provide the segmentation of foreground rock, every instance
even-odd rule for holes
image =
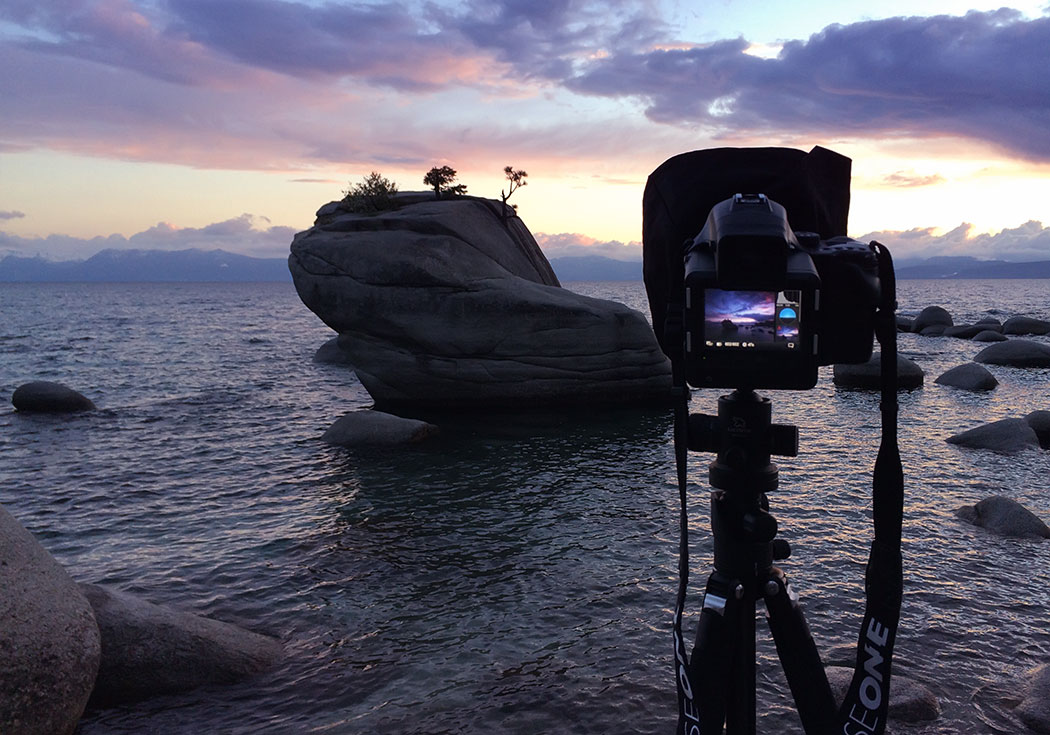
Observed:
[[[980,351],[974,358],[975,362],[1025,368],[1040,367],[1050,367],[1050,346],[1028,340],[1015,339],[992,344]]]
[[[513,215],[503,222],[499,203],[477,198],[421,202],[372,216],[336,213],[294,239],[288,264],[302,302],[342,336],[358,376],[379,407],[422,407],[444,410],[481,410],[666,401],[670,388],[669,366],[644,315],[618,303],[585,297],[563,289],[525,225]]]
[[[73,732],[91,693],[100,659],[99,631],[90,606],[68,574],[33,537],[7,511],[0,507],[0,733],[7,735],[62,735]]]
[[[1050,527],[1019,503],[1004,496],[994,496],[982,500],[972,506],[963,506],[956,511],[956,516],[965,521],[1005,536],[1050,538]]]
[[[939,702],[936,697],[928,687],[908,677],[894,671],[890,684],[890,700],[887,714],[889,718],[905,722],[927,721],[937,719],[941,712]],[[855,669],[842,666],[827,666],[825,670],[836,702],[839,706],[848,691]]]
[[[45,381],[35,381],[21,385],[15,390],[12,396],[12,403],[17,411],[29,413],[70,413],[95,410],[96,406],[92,401],[80,393],[60,383]]]
[[[1050,733],[1050,665],[1043,665],[1029,673],[1023,689],[1023,699],[1013,711],[1027,727],[1036,732],[1043,733]]]
[[[81,584],[81,589],[93,608],[102,642],[102,655],[96,685],[91,697],[93,705],[106,706],[140,700],[159,695],[187,691],[206,684],[227,684],[236,682],[271,667],[282,655],[282,646],[277,640],[245,630],[234,625],[153,604],[131,595],[98,585]]]
[[[877,353],[866,363],[854,365],[842,364],[835,364],[833,370],[833,383],[838,387],[857,390],[879,390],[881,386],[881,353]],[[898,384],[898,390],[910,390],[922,387],[924,378],[924,373],[917,363],[898,354],[897,360]]]
[[[969,448],[988,449],[1001,452],[1016,452],[1028,447],[1039,447],[1039,439],[1032,427],[1023,419],[1016,418],[1001,420],[982,425],[961,433],[948,437],[947,442]]]
[[[334,422],[321,438],[323,442],[344,447],[406,444],[420,442],[439,432],[436,426],[419,420],[407,419],[377,411],[365,409],[349,413]]]
[[[935,379],[934,383],[946,385],[972,391],[982,391],[994,389],[998,384],[996,378],[983,366],[970,362],[950,369]]]

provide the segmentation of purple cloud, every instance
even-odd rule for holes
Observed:
[[[648,101],[647,116],[657,122],[686,125],[702,124],[714,130],[777,134],[934,136],[954,135],[985,140],[1024,158],[1050,160],[1050,55],[1050,17],[1027,20],[1016,11],[1005,9],[991,12],[972,11],[961,17],[949,16],[898,18],[830,26],[806,40],[787,42],[775,59],[749,56],[745,39],[722,41],[707,46],[620,54],[590,63],[578,76],[565,81],[568,87],[578,92],[607,96],[636,96]]]
[[[917,228],[905,231],[882,231],[867,233],[857,239],[866,242],[877,240],[887,245],[897,260],[904,258],[925,258],[937,256],[970,256],[982,259],[995,259],[1018,262],[1050,260],[1050,228],[1037,221],[1032,220],[1014,228],[1007,228],[995,233],[972,234],[973,225],[964,223],[950,231],[937,235],[932,228]]]
[[[15,210],[8,210],[6,211],[0,211],[0,220],[6,220],[23,218],[27,215],[23,212]]]

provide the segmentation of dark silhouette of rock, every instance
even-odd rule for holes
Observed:
[[[988,316],[989,317],[984,317],[978,320],[975,324],[984,326],[992,331],[1001,332],[1002,330],[1002,325],[1000,321],[994,317]]]
[[[294,238],[288,263],[300,298],[326,323],[343,336],[356,373],[380,410],[488,411],[496,408],[523,409],[606,404],[650,403],[670,397],[670,366],[643,314],[614,302],[590,298],[562,289],[527,227],[514,215],[503,221],[499,202],[470,198],[430,200],[370,216],[337,213]]]
[[[890,686],[890,698],[887,715],[892,719],[905,722],[917,722],[937,719],[941,713],[939,701],[929,688],[909,677],[901,674],[894,670]],[[825,670],[837,705],[841,706],[842,701],[848,691],[855,669],[843,666],[827,666]]]
[[[948,337],[953,337],[963,339],[971,339],[982,331],[990,331],[983,325],[958,325],[945,328],[941,335]]]
[[[332,424],[322,437],[323,442],[345,447],[375,445],[394,445],[420,442],[436,434],[438,430],[436,426],[422,421],[403,418],[373,410],[366,409],[352,412],[342,417]]]
[[[12,402],[16,410],[20,412],[55,413],[70,413],[95,410],[96,406],[93,402],[78,392],[60,383],[45,381],[36,381],[20,385],[12,394]]]
[[[915,319],[900,315],[896,315],[897,332],[912,332],[914,320]]]
[[[91,607],[68,574],[18,521],[0,506],[0,733],[66,735],[73,732],[83,712],[94,684],[100,661],[100,635]]]
[[[980,351],[974,358],[974,362],[1024,368],[1037,367],[1050,367],[1050,346],[1028,340],[1013,339],[1003,342],[992,344]]]
[[[835,364],[833,370],[833,383],[840,388],[863,390],[877,390],[881,388],[881,353],[875,353],[868,362],[861,364]],[[897,356],[898,390],[910,390],[922,387],[924,376],[922,369],[913,361],[900,355]]]
[[[917,332],[922,336],[932,337],[939,336],[943,336],[944,332],[947,328],[947,325],[935,324],[924,327]]]
[[[1017,335],[1043,335],[1050,334],[1050,321],[1047,321],[1024,316],[1017,316],[1007,319],[1002,326],[1002,330],[1004,334]]]
[[[1003,452],[1015,452],[1028,447],[1039,447],[1039,441],[1035,432],[1024,419],[1015,418],[1001,420],[982,425],[948,438],[947,442],[970,448],[988,449]]]
[[[1022,690],[1023,699],[1013,711],[1029,729],[1039,733],[1050,733],[1050,664],[1045,664],[1029,672]]]
[[[933,381],[936,383],[973,391],[981,391],[994,389],[998,384],[996,378],[983,366],[971,362],[951,368]]]
[[[975,342],[1003,342],[1008,340],[1008,338],[999,332],[992,330],[984,330],[973,336],[972,340]]]
[[[955,511],[958,518],[1004,536],[1050,538],[1050,530],[1045,523],[1015,500],[1002,496],[993,496],[982,500],[973,506],[964,506]]]
[[[915,319],[912,326],[914,332],[921,333],[926,328],[930,326],[941,326],[948,327],[953,326],[954,322],[949,312],[941,306],[930,306],[923,309]]]
[[[81,589],[94,610],[102,643],[101,663],[91,700],[93,705],[108,706],[145,699],[159,695],[187,691],[206,684],[232,684],[269,668],[281,657],[283,650],[280,642],[275,639],[245,630],[235,625],[156,605],[129,594],[98,585],[82,584]]]
[[[1046,410],[1038,410],[1030,412],[1023,418],[1035,432],[1039,440],[1041,448],[1050,448],[1050,411]]]

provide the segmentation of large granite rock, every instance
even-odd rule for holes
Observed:
[[[96,406],[92,401],[80,393],[60,383],[45,381],[35,381],[19,386],[12,395],[12,403],[17,411],[28,413],[70,413],[95,410]]]
[[[298,293],[308,307],[345,338],[339,343],[349,354],[358,376],[380,409],[403,406],[449,410],[480,410],[646,402],[666,399],[670,391],[669,366],[644,315],[618,303],[585,297],[560,288],[556,277],[525,225],[513,215],[503,222],[499,203],[478,198],[420,202],[372,216],[335,213],[293,239],[289,265]]]
[[[32,536],[7,511],[0,507],[0,733],[7,735],[61,735],[72,733],[86,705],[94,684],[100,661],[100,636],[91,607],[69,575]]]
[[[1036,367],[1050,367],[1050,346],[1029,340],[1015,339],[992,344],[980,351],[974,358],[975,362],[1025,368]]]
[[[1013,499],[1003,496],[994,496],[984,499],[972,506],[962,506],[956,512],[957,517],[965,521],[1005,536],[1050,538],[1050,528],[1033,513]]]
[[[145,699],[154,696],[185,691],[207,684],[226,684],[233,683],[271,667],[282,655],[283,649],[279,641],[224,622],[153,604],[133,595],[98,585],[82,584],[81,589],[94,610],[101,636],[102,652],[96,685],[91,697],[93,705],[106,706]]]
[[[1003,334],[1022,335],[1045,335],[1050,333],[1050,321],[1042,320],[1024,316],[1015,316],[1006,320],[1002,326]]]

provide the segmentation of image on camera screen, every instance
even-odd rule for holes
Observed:
[[[704,345],[709,348],[757,348],[792,349],[797,348],[801,315],[801,291],[729,291],[717,289],[705,289]]]

